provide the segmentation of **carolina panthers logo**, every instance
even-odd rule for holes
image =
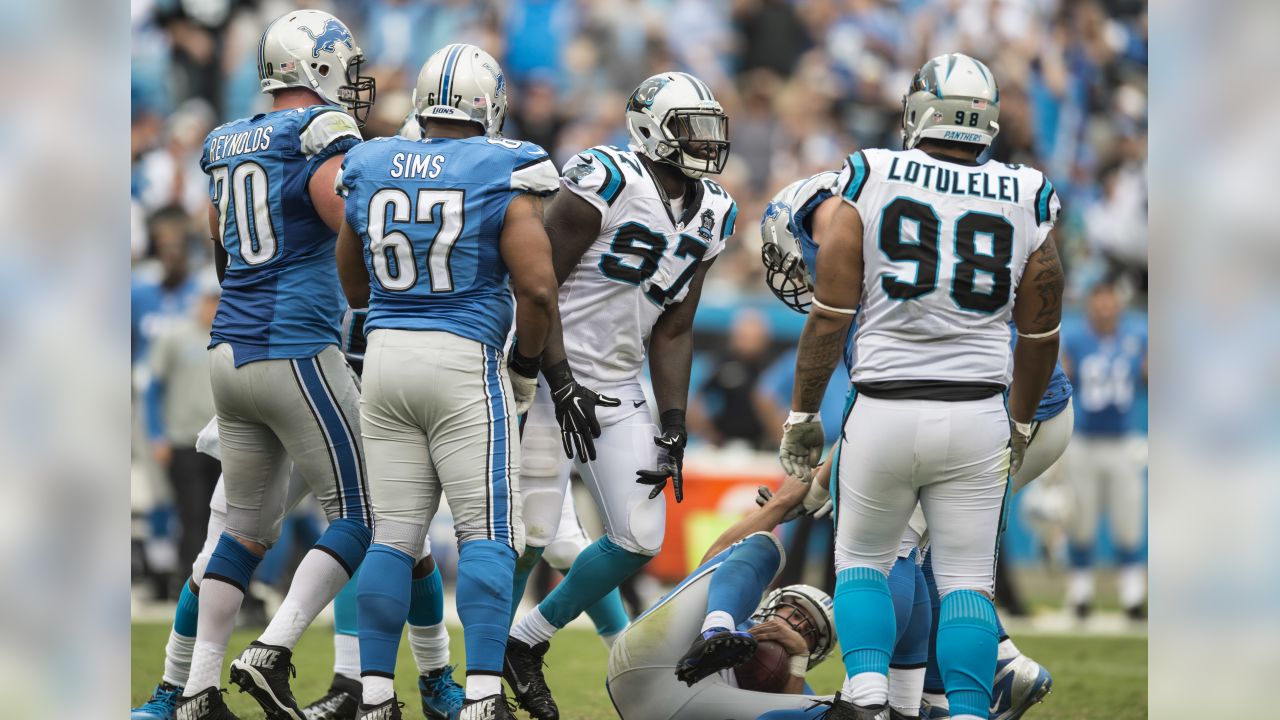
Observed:
[[[354,49],[351,33],[342,23],[335,19],[329,19],[325,24],[319,35],[314,34],[311,29],[305,26],[301,28],[311,39],[313,43],[312,54],[313,58],[318,58],[321,51],[330,52],[334,51],[338,42],[342,42],[349,49]]]
[[[576,185],[585,177],[591,174],[594,169],[590,156],[586,157],[579,157],[582,162],[570,168],[563,176],[568,180]]]
[[[671,81],[667,77],[657,76],[648,79],[638,87],[631,97],[627,107],[629,111],[640,111],[651,107],[654,99],[659,90]]]
[[[712,240],[712,232],[715,222],[715,217],[712,209],[705,209],[701,216],[701,226],[698,230],[698,235],[708,242]]]

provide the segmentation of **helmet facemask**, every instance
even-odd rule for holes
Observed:
[[[813,289],[809,282],[803,259],[794,253],[784,252],[779,245],[766,239],[761,248],[762,261],[766,271],[766,283],[775,296],[790,308],[800,313],[807,314],[812,303]]]
[[[688,176],[696,179],[708,174],[718,174],[722,172],[729,156],[728,117],[719,109],[674,108],[667,113],[662,123],[663,137],[659,138],[656,153],[666,162],[677,167]]]
[[[376,97],[376,86],[375,79],[371,76],[365,76],[360,74],[364,59],[363,54],[356,54],[349,59],[345,68],[346,76],[346,83],[338,88],[338,99],[361,128],[365,125]]]

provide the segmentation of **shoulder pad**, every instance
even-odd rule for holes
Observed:
[[[353,118],[337,108],[322,107],[304,114],[298,133],[301,152],[309,158],[319,155],[339,141],[349,144],[357,143],[362,140],[359,129]]]
[[[621,194],[627,183],[626,177],[615,151],[600,146],[586,150],[570,159],[564,166],[561,173],[565,183],[581,195],[594,195],[606,205],[612,205]]]

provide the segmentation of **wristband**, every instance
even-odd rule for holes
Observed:
[[[1030,436],[1032,429],[1032,423],[1025,423],[1014,420],[1012,422],[1015,429],[1024,436]]]
[[[685,419],[686,411],[682,409],[671,409],[662,412],[660,416],[661,427],[664,434],[670,431],[675,431],[684,434],[686,425]]]
[[[800,424],[813,422],[819,418],[819,413],[808,413],[798,412],[793,410],[789,414],[787,419],[784,424],[784,428]]]
[[[549,368],[543,368],[543,375],[548,381],[551,391],[554,393],[566,386],[573,383],[574,379],[568,360],[566,359]]]
[[[802,655],[794,655],[790,656],[790,674],[795,677],[804,678],[807,672],[810,657],[807,653]]]
[[[532,379],[537,377],[540,367],[540,357],[528,357],[523,355],[519,352],[518,348],[513,345],[510,353],[508,365],[510,369],[525,378]]]

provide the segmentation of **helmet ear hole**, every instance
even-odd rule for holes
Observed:
[[[646,127],[641,126],[639,129],[640,133],[647,139],[651,137],[651,131]]]
[[[321,64],[317,65],[313,63],[312,65],[313,69],[316,69],[318,74],[322,77],[327,77],[331,67],[327,64]]]

